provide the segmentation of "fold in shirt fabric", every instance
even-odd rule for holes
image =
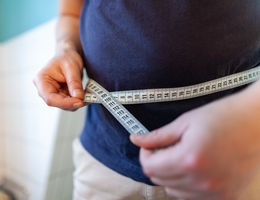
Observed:
[[[189,1],[183,0],[86,0],[82,12],[80,26],[81,39],[88,76],[94,79],[109,91],[156,88],[179,87],[199,83],[217,78],[254,67],[260,63],[260,0],[214,0],[210,1],[206,0]],[[138,158],[139,149],[129,142],[129,134],[124,129],[102,105],[93,104],[88,107],[84,128],[81,135],[81,142],[85,149],[103,164],[119,173],[141,182],[152,184],[143,173]],[[185,112],[241,89],[240,88],[183,101],[125,106],[128,110],[150,130],[160,127],[172,121]]]

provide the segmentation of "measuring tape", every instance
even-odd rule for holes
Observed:
[[[145,134],[149,132],[122,104],[136,104],[153,103],[174,101],[188,99],[206,95],[234,88],[251,83],[259,79],[260,73],[260,65],[256,67],[245,71],[220,78],[202,83],[189,86],[172,88],[151,89],[135,90],[109,92],[96,82],[95,80],[89,79],[86,89],[91,93],[86,93],[84,98],[84,102],[93,103],[102,103],[106,108],[120,123],[130,134]]]

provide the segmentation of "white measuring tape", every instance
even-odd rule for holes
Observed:
[[[138,90],[120,91],[110,93],[92,79],[89,79],[86,89],[91,93],[86,93],[84,98],[84,102],[93,103],[102,103],[107,109],[120,123],[130,134],[145,134],[149,132],[122,104],[134,104],[153,103],[173,101],[188,99],[206,95],[234,88],[251,83],[259,79],[260,73],[260,66],[245,71],[220,78],[202,83],[189,86],[173,88],[151,89]]]

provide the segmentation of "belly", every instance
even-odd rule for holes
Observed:
[[[239,1],[234,0],[228,1],[221,0],[209,2],[202,0],[198,1],[168,0],[151,0],[147,1],[131,0],[90,0],[85,2],[81,19],[81,39],[87,66],[88,75],[100,83],[109,90],[118,90],[183,86],[213,79],[234,71],[239,67],[246,68],[250,61],[255,62],[259,61],[260,31],[260,1],[247,0]]]

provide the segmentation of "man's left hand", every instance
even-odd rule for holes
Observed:
[[[171,195],[177,197],[192,200],[232,200],[236,199],[258,171],[260,164],[260,109],[251,105],[249,100],[241,95],[235,95],[222,99],[186,113],[171,123],[146,135],[132,135],[130,139],[135,144],[141,147],[140,156],[140,161],[144,172],[154,183],[165,187],[167,192]],[[160,149],[157,151],[152,151],[155,149]]]

